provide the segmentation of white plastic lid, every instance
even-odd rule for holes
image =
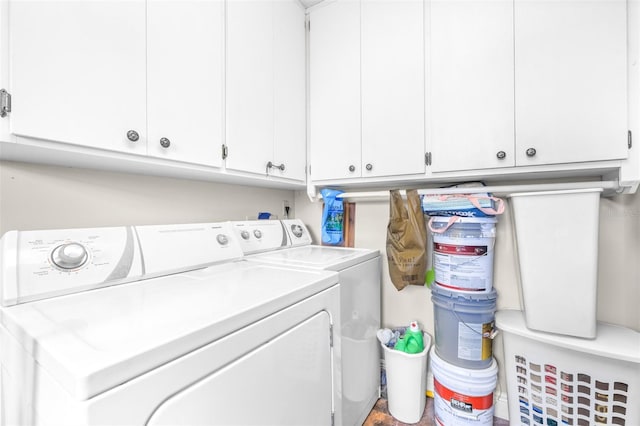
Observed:
[[[439,382],[451,389],[457,392],[469,392],[468,395],[485,395],[493,392],[497,384],[498,366],[494,357],[491,363],[488,367],[480,369],[473,369],[458,367],[444,360],[437,354],[435,345],[429,352],[431,369],[435,379]]]
[[[631,362],[640,364],[640,333],[628,328],[601,322],[597,322],[597,337],[593,339],[586,339],[530,330],[526,326],[523,312],[516,310],[501,310],[496,313],[495,318],[497,328],[506,333],[512,333],[532,340],[546,343],[567,349],[599,356]]]

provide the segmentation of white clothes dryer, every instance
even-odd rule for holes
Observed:
[[[333,383],[337,380],[331,334],[334,322],[339,322],[339,287],[336,272],[314,271],[240,261],[242,251],[228,223],[9,232],[0,241],[1,290],[0,325],[0,362],[2,369],[2,425],[48,424],[65,425],[331,425],[334,411]]]
[[[310,271],[337,271],[340,288],[341,323],[340,328],[340,381],[336,389],[336,399],[341,403],[336,412],[337,424],[348,426],[359,425],[363,423],[379,396],[380,362],[380,351],[376,333],[380,326],[381,258],[378,250],[335,247],[312,245],[312,239],[304,223],[298,219],[282,220],[237,221],[232,223],[247,260],[253,262],[299,268]]]

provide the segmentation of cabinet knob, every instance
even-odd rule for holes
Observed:
[[[137,131],[133,130],[129,130],[126,135],[129,141],[135,142],[139,140],[139,134]]]
[[[160,139],[160,145],[164,148],[168,148],[170,145],[171,144],[169,139],[165,137],[164,137]]]
[[[368,163],[365,167],[367,171],[371,171],[373,167],[371,163]]]
[[[498,151],[496,155],[498,159],[502,160],[503,159],[507,156],[506,155],[505,151]]]
[[[536,150],[535,148],[529,148],[526,150],[526,154],[528,157],[532,157],[535,156],[537,151]]]
[[[349,167],[349,171],[352,172],[356,171],[355,170],[355,166],[354,165],[350,165]]]

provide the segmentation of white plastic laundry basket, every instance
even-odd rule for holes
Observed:
[[[640,333],[623,327],[601,323],[597,323],[597,339],[590,340],[533,331],[526,327],[522,311],[506,310],[496,312],[496,325],[502,331],[504,347],[504,370],[506,370],[510,425],[576,425],[580,426],[617,425],[640,425]]]

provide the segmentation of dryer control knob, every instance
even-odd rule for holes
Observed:
[[[250,233],[248,231],[244,230],[242,231],[241,232],[241,236],[244,240],[248,240],[250,237]]]
[[[52,262],[58,267],[62,269],[75,269],[84,265],[88,258],[88,252],[82,244],[74,242],[69,243],[66,243],[59,246],[54,249],[51,255]]]
[[[227,245],[228,243],[228,237],[224,234],[218,234],[216,238],[218,243],[221,245]]]
[[[262,232],[260,230],[256,229],[255,231],[254,229],[254,236],[258,239],[260,239],[262,236]]]

